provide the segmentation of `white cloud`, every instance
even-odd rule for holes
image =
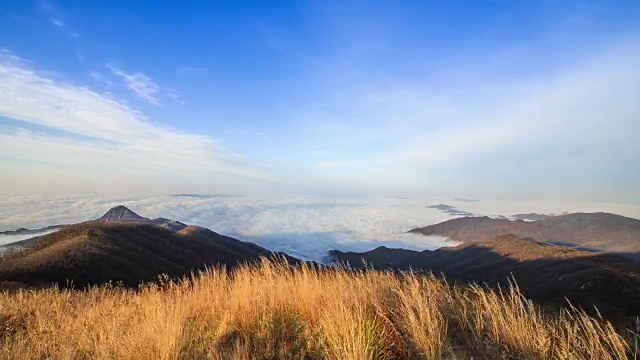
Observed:
[[[68,35],[75,38],[79,38],[81,37],[79,33],[70,29],[68,25],[63,21],[63,17],[60,11],[54,6],[50,3],[44,1],[40,1],[37,7],[40,11],[44,12],[48,18],[51,24],[55,26],[64,32]]]
[[[300,127],[299,145],[301,163],[307,163],[308,154],[315,155],[315,149],[329,148],[342,156],[323,161],[309,168],[315,170],[309,177],[314,179],[334,175],[338,165],[349,165],[351,171],[344,183],[354,189],[373,183],[380,193],[403,187],[425,192],[436,188],[444,192],[468,190],[506,196],[517,193],[524,196],[531,191],[573,194],[578,181],[591,191],[584,191],[578,196],[640,201],[639,194],[629,184],[638,178],[640,147],[635,134],[640,133],[638,98],[640,91],[640,49],[636,36],[608,46],[603,51],[587,53],[552,70],[540,71],[533,75],[505,74],[502,68],[495,68],[479,59],[472,65],[448,65],[442,69],[425,69],[425,77],[407,78],[373,71],[366,73],[365,81],[353,76],[354,68],[342,73],[338,65],[329,66],[325,61],[320,69],[320,103],[303,106],[293,113]],[[529,177],[528,181],[516,181],[521,176]],[[327,65],[331,71],[321,71]],[[366,61],[360,68],[367,69]]]
[[[511,102],[499,103],[499,110],[473,117],[472,113],[465,115],[474,120],[458,122],[441,130],[416,136],[409,141],[402,156],[422,162],[423,166],[440,165],[445,162],[452,166],[468,161],[472,161],[475,157],[507,151],[518,152],[535,148],[533,144],[546,144],[554,149],[539,155],[557,158],[571,155],[579,148],[587,154],[593,153],[595,143],[605,144],[597,150],[614,157],[625,150],[632,150],[636,141],[630,134],[640,130],[640,124],[635,120],[640,113],[634,103],[640,90],[640,70],[636,65],[640,59],[640,49],[637,45],[611,49],[607,54],[578,65],[551,79],[537,80],[545,83],[518,84],[518,86],[533,89],[532,93]]]
[[[61,20],[53,18],[51,20],[52,24],[53,24],[58,27],[63,28],[64,28],[65,24]]]
[[[201,181],[207,181],[207,174],[220,179],[225,176],[256,177],[268,180],[274,179],[239,154],[229,151],[215,140],[203,135],[185,133],[150,122],[144,115],[113,97],[93,91],[89,88],[54,79],[39,73],[26,61],[5,50],[0,50],[0,115],[64,132],[54,135],[39,131],[19,129],[9,127],[0,131],[0,158],[4,159],[4,170],[11,175],[28,166],[35,172],[54,164],[91,169],[114,170],[120,176],[128,176],[127,168],[157,171],[153,175],[165,174],[164,178],[171,177],[169,171],[187,171],[181,175],[188,179],[190,173],[201,174]],[[15,190],[4,186],[3,191]]]
[[[113,83],[110,79],[108,79],[99,72],[95,71],[91,71],[90,74],[91,77],[96,81],[100,83],[102,83],[110,87],[111,85],[112,87]]]
[[[110,64],[107,65],[113,74],[122,78],[129,89],[134,92],[136,96],[150,103],[157,105],[162,105],[159,97],[161,94],[162,88],[158,85],[148,76],[141,73],[127,73],[120,69]]]

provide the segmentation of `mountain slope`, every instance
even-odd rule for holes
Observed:
[[[575,213],[550,217],[545,219],[529,222],[521,220],[494,219],[487,217],[466,217],[449,220],[441,223],[411,230],[408,232],[426,235],[437,235],[446,236],[454,240],[465,242],[475,242],[505,234],[513,234],[523,237],[527,237],[540,241],[575,247],[583,250],[602,251],[619,254],[635,260],[640,261],[640,220],[607,213]]]
[[[329,254],[336,260],[349,263],[353,266],[362,267],[363,260],[375,268],[412,269],[430,270],[436,273],[442,273],[448,278],[459,281],[485,283],[494,286],[498,284],[508,287],[508,277],[513,276],[526,296],[539,300],[561,304],[565,304],[565,298],[589,311],[594,304],[606,316],[617,318],[640,314],[640,264],[616,255],[593,253],[556,245],[538,242],[532,239],[509,234],[496,237],[483,241],[463,244],[452,248],[443,248],[432,251],[415,251],[380,247],[368,252],[360,253],[333,251]]]
[[[67,226],[57,232],[27,240],[13,245],[0,257],[0,284],[35,285],[47,285],[53,283],[65,286],[69,280],[77,287],[114,281],[120,281],[127,285],[136,285],[140,282],[156,278],[158,274],[165,273],[171,277],[180,277],[207,266],[221,265],[234,266],[241,262],[253,260],[261,256],[274,256],[272,252],[257,245],[221,235],[204,228],[182,224],[178,226],[166,226],[176,223],[162,218],[151,220],[142,217],[125,208],[110,211],[98,220]]]

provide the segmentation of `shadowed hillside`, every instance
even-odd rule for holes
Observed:
[[[492,286],[499,285],[508,286],[508,277],[513,276],[526,296],[539,300],[566,305],[565,296],[573,304],[583,307],[586,311],[592,311],[595,304],[603,315],[620,323],[626,317],[640,315],[640,264],[616,255],[587,252],[566,247],[542,243],[511,234],[496,237],[483,241],[464,244],[454,247],[421,252],[402,249],[392,249],[380,247],[368,252],[361,253],[333,251],[329,254],[337,261],[348,262],[351,266],[360,267],[366,266],[385,269],[420,269],[444,274],[449,279],[467,282],[486,283]]]
[[[68,226],[57,232],[30,240],[19,250],[5,253],[0,262],[0,283],[10,284],[45,285],[56,283],[64,287],[69,280],[78,288],[86,285],[120,281],[127,285],[137,285],[140,281],[151,280],[163,272],[171,277],[181,277],[196,269],[219,264],[233,266],[242,261],[254,259],[260,256],[270,256],[272,252],[257,245],[221,235],[207,229],[194,226],[186,226],[175,233],[161,226],[150,225],[143,223],[116,223],[95,221]]]
[[[494,219],[487,217],[466,217],[449,220],[441,223],[411,230],[408,232],[426,235],[437,235],[446,236],[454,240],[464,242],[475,242],[505,234],[512,234],[540,241],[575,247],[585,250],[602,251],[619,254],[635,260],[640,261],[640,220],[607,213],[575,213],[550,217],[545,219],[529,222],[521,220]]]

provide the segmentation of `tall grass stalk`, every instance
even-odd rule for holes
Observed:
[[[308,265],[294,268],[285,263],[264,260],[256,265],[245,265],[232,272],[216,268],[180,282],[129,289],[117,286],[105,286],[82,290],[51,289],[0,293],[0,358],[5,359],[283,359],[462,359],[470,358],[567,359],[621,359],[632,355],[632,351],[610,324],[573,309],[552,314],[525,299],[515,285],[503,291],[493,291],[477,286],[454,286],[433,276],[409,273],[401,275],[389,272],[318,269]]]

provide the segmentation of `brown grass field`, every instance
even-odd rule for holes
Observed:
[[[0,293],[0,359],[375,359],[615,359],[632,358],[631,349],[611,325],[575,310],[552,310],[539,307],[522,297],[516,287],[500,292],[492,291],[476,286],[454,286],[432,276],[371,271],[327,270],[305,265],[295,269],[285,263],[264,260],[258,264],[241,266],[233,271],[213,269],[181,282],[168,282],[131,289],[109,285],[82,290],[42,289]]]

